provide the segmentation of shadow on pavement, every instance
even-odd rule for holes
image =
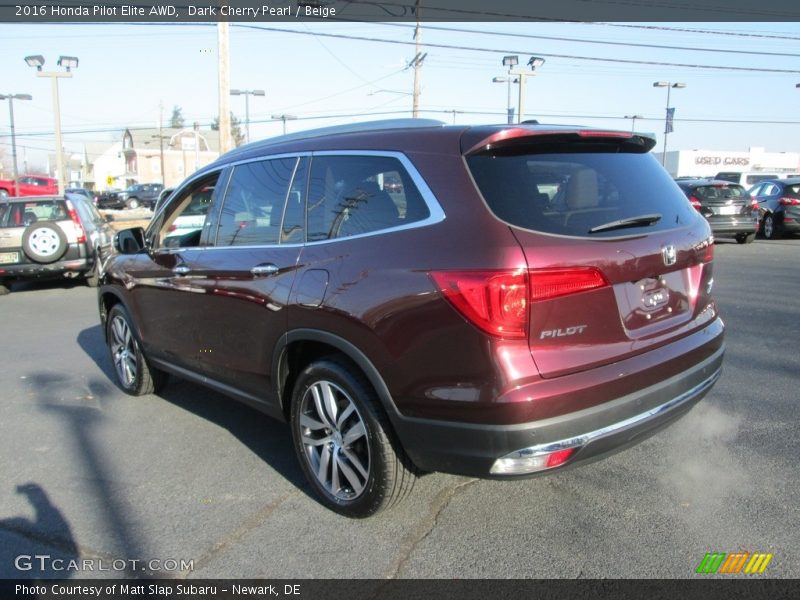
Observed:
[[[32,578],[69,578],[73,572],[65,568],[68,562],[79,558],[78,550],[69,524],[57,507],[53,505],[44,489],[38,484],[30,482],[16,487],[16,493],[26,496],[35,513],[33,519],[19,516],[0,520],[0,577],[24,579]]]

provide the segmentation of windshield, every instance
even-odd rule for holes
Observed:
[[[609,237],[641,234],[643,230],[663,230],[690,223],[698,216],[669,175],[649,153],[601,152],[567,152],[559,153],[480,154],[468,157],[467,162],[478,186],[490,208],[499,218],[515,226],[547,233],[576,236]],[[608,225],[625,223],[625,228]]]

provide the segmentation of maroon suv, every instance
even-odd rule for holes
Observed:
[[[486,478],[519,478],[578,464],[634,444],[686,412],[709,391],[721,373],[724,327],[711,296],[713,247],[709,226],[650,153],[655,140],[638,134],[543,125],[445,126],[435,121],[404,120],[316,130],[251,144],[230,152],[186,180],[157,212],[148,228],[121,231],[115,241],[120,254],[108,261],[99,293],[100,312],[117,378],[124,391],[136,395],[158,391],[169,373],[204,384],[290,423],[295,450],[307,478],[326,506],[353,518],[370,515],[403,497],[420,471],[442,471]],[[185,215],[199,194],[211,202],[206,215]]]

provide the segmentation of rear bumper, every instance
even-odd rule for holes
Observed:
[[[89,271],[94,267],[93,258],[85,256],[86,252],[85,248],[72,243],[61,260],[51,263],[38,263],[32,262],[12,264],[0,264],[0,279],[17,279],[15,280],[56,277],[61,275],[76,276]]]
[[[511,425],[486,425],[437,421],[430,419],[399,417],[395,423],[398,435],[411,458],[420,469],[495,479],[513,479],[530,477],[596,460],[640,442],[685,414],[711,389],[721,374],[724,346],[721,341],[722,332],[720,323],[718,348],[692,367],[643,389],[608,402],[575,412],[538,421]],[[491,469],[497,460],[510,454],[519,452],[530,455],[570,447],[577,449],[563,467],[521,475],[492,474]],[[619,365],[619,371],[626,370],[624,365]],[[693,335],[708,335],[707,331]]]
[[[749,219],[741,217],[710,217],[708,220],[714,235],[719,236],[732,236],[742,234],[756,233],[758,228],[758,221],[754,218]]]

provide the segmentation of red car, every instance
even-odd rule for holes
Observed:
[[[58,183],[57,179],[45,176],[29,175],[18,176],[19,196],[51,196],[58,195]],[[13,179],[0,179],[0,198],[17,196]]]
[[[636,443],[687,412],[716,382],[722,370],[724,326],[712,297],[714,249],[710,227],[651,154],[655,140],[642,134],[547,125],[448,126],[429,120],[399,120],[304,132],[235,149],[193,175],[172,193],[147,227],[121,231],[102,278],[98,304],[117,383],[132,396],[158,391],[170,374],[201,383],[289,422],[297,460],[323,504],[350,517],[365,517],[405,496],[419,471],[439,471],[495,479],[518,479],[586,463]],[[212,187],[207,210],[184,234],[174,227]]]

